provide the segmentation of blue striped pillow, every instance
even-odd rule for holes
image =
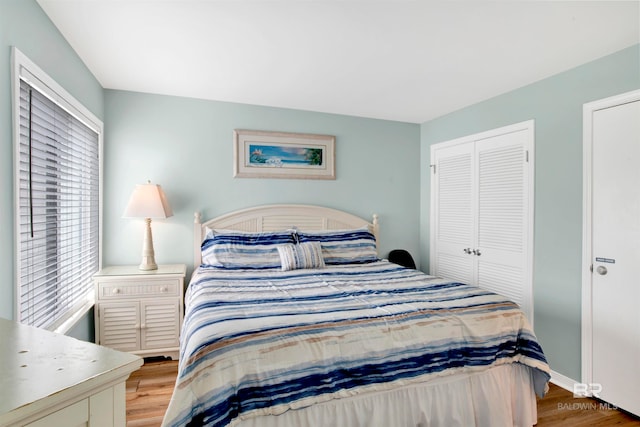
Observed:
[[[293,235],[290,231],[280,232],[246,232],[222,230],[211,230],[207,234],[201,246],[202,264],[224,269],[259,269],[280,268],[281,264],[278,246],[295,242]]]
[[[349,230],[336,230],[312,232],[307,232],[297,231],[296,237],[300,243],[309,242],[319,242],[322,248],[322,252],[325,264],[330,265],[367,263],[376,261],[378,260],[375,236],[365,227],[357,229]]]
[[[303,242],[305,243],[294,244],[290,244],[278,246],[278,250],[281,261],[281,267],[283,271],[301,269],[324,268],[325,266],[324,260],[322,254],[322,248],[320,242]]]

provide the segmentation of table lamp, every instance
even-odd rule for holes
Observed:
[[[151,218],[162,219],[167,218],[173,215],[172,210],[160,185],[148,183],[136,185],[136,187],[132,193],[122,218],[143,218],[146,223],[142,252],[142,261],[138,268],[141,270],[155,270],[158,268],[156,263],[152,237],[151,222]]]

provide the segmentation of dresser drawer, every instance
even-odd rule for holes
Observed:
[[[98,283],[99,297],[100,300],[117,298],[125,298],[129,297],[134,298],[140,297],[167,296],[175,296],[181,294],[181,285],[182,281],[179,279],[167,279],[149,280],[148,278],[139,280],[113,281]]]

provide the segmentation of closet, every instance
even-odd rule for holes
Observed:
[[[461,282],[476,285],[503,295],[520,305],[530,321],[533,322],[532,286],[533,174],[534,121],[527,121],[431,146],[430,274]]]

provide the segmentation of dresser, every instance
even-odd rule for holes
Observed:
[[[144,357],[157,356],[166,356],[177,360],[179,352],[179,337],[183,316],[183,295],[186,267],[183,263],[173,265],[159,265],[157,270],[145,271],[139,270],[137,266],[113,266],[102,269],[94,276],[96,300],[95,317],[95,334],[97,343],[111,348],[136,354]]]
[[[0,319],[0,426],[57,427],[85,426],[94,427],[123,427],[126,423],[126,398],[125,383],[130,374],[141,366],[143,361],[140,357],[107,348],[5,319]]]

